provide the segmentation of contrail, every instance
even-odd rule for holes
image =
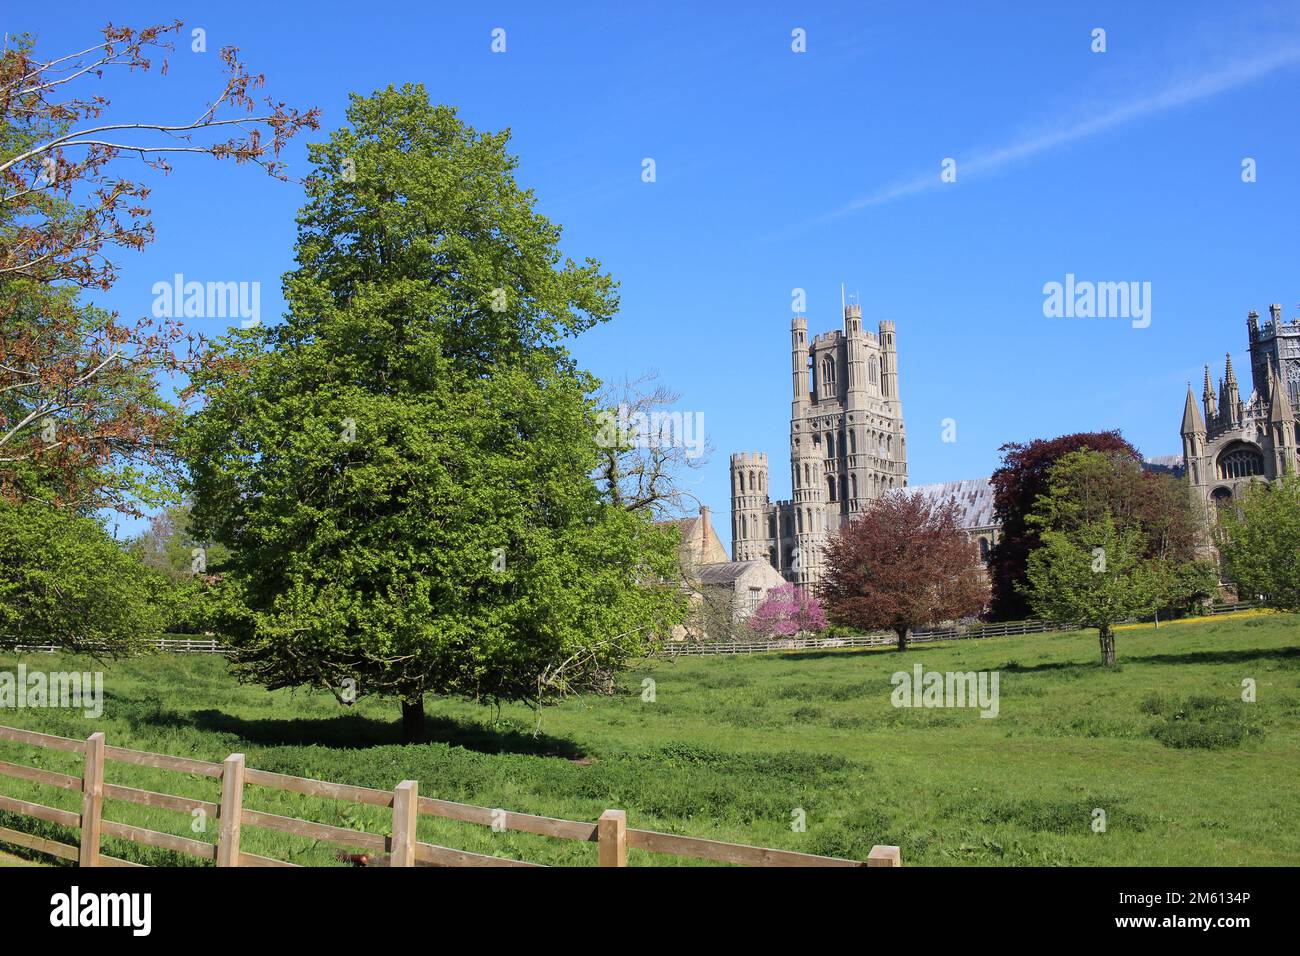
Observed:
[[[1293,45],[1271,54],[1239,61],[1225,68],[1167,88],[1152,95],[1114,107],[1103,113],[1082,119],[1062,128],[1040,133],[960,161],[961,175],[995,172],[1006,166],[1076,141],[1088,138],[1137,119],[1196,102],[1253,81],[1300,60],[1300,45]],[[811,222],[823,222],[839,218],[867,208],[931,190],[942,185],[937,168],[934,172],[900,181],[858,198]]]

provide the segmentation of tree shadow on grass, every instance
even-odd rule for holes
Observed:
[[[212,709],[185,712],[157,711],[141,716],[139,723],[231,734],[250,743],[266,746],[316,746],[338,749],[356,749],[403,744],[400,722],[352,714],[323,718],[248,718]],[[586,754],[572,741],[543,734],[536,736],[511,729],[496,729],[484,724],[435,715],[425,717],[422,743],[442,743],[488,754],[515,754],[582,759]]]
[[[1269,659],[1300,661],[1300,648],[1288,647],[1283,648],[1229,649],[1180,653],[1160,653],[1138,657],[1120,657],[1120,662],[1168,664],[1195,664],[1240,663]]]
[[[1277,648],[1231,649],[1178,653],[1161,653],[1138,656],[1124,655],[1122,642],[1117,653],[1117,665],[1158,664],[1235,664],[1270,659],[1300,661],[1300,648]],[[1003,665],[999,670],[1011,673],[1024,673],[1091,670],[1106,672],[1100,660],[1082,662],[1047,662],[1029,665],[1023,665],[1013,661]]]

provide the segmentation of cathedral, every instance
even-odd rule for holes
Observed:
[[[766,560],[791,583],[813,587],[821,577],[823,547],[829,535],[888,490],[907,486],[906,440],[898,388],[897,353],[893,321],[880,321],[877,333],[863,331],[859,304],[844,307],[843,328],[808,338],[806,318],[795,316],[791,325],[793,397],[790,424],[792,499],[772,502],[768,495],[768,457],[764,452],[731,455],[732,561]]]
[[[1202,401],[1204,416],[1198,407],[1189,383],[1181,427],[1185,472],[1197,499],[1220,506],[1227,504],[1240,487],[1253,480],[1272,480],[1284,475],[1300,473],[1300,432],[1296,412],[1300,407],[1300,320],[1284,323],[1280,304],[1270,306],[1270,319],[1260,324],[1258,312],[1251,311],[1247,318],[1252,385],[1250,397],[1243,403],[1230,354],[1216,394],[1206,365]]]

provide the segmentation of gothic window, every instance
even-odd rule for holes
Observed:
[[[856,454],[856,439],[855,434],[851,429],[848,433],[849,449],[850,454]]]
[[[1232,493],[1228,488],[1220,487],[1212,493],[1211,498],[1216,507],[1221,508],[1226,506],[1232,501]]]
[[[835,490],[835,480],[834,475],[827,475],[826,478],[828,488],[829,500],[832,502],[836,501]]]
[[[858,484],[858,480],[856,474],[851,476],[851,498],[855,499],[859,497]]]
[[[990,548],[988,538],[981,536],[979,540],[980,561],[988,562]]]
[[[737,472],[738,484],[738,489],[741,494],[743,494],[745,490],[745,485],[744,472]]]
[[[755,478],[755,474],[752,470],[749,474],[749,485],[751,492],[756,491],[757,489]]]
[[[835,446],[834,437],[832,434],[828,433],[826,437],[827,457],[830,458],[835,458]]]
[[[748,528],[746,516],[741,516],[741,539],[743,540],[748,538]]]
[[[833,356],[828,355],[823,359],[821,367],[822,369],[822,381],[828,387],[834,384],[835,380],[835,364]]]
[[[1231,479],[1240,478],[1263,474],[1263,457],[1257,450],[1244,445],[1239,444],[1230,447],[1225,453],[1220,456],[1218,464],[1219,475],[1220,479]]]
[[[878,384],[879,380],[879,358],[873,355],[869,363],[869,372],[870,382],[873,384]]]
[[[803,523],[803,513],[801,509],[796,509],[797,529],[797,533],[802,534],[804,530]]]

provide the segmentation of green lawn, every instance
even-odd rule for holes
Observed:
[[[533,739],[534,716],[521,705],[496,712],[462,702],[429,700],[429,745],[402,746],[396,742],[396,706],[368,700],[346,709],[322,693],[267,692],[231,681],[220,657],[157,655],[109,666],[104,715],[96,721],[61,710],[0,710],[0,723],[80,738],[103,729],[111,745],[217,760],[241,750],[251,767],[389,789],[403,778],[418,778],[423,795],[573,819],[594,820],[606,807],[626,808],[631,826],[863,859],[874,843],[901,845],[905,865],[1171,865],[1300,864],[1300,615],[1271,615],[1119,631],[1119,669],[1102,672],[1094,631],[920,645],[902,656],[891,650],[797,652],[650,662],[627,674],[622,697],[572,700],[545,713],[542,737]],[[999,670],[1000,714],[984,720],[975,709],[895,709],[890,676],[918,662],[935,671]],[[422,818],[420,838],[455,847],[557,864],[593,864],[595,846]],[[384,832],[387,812],[249,787],[248,807]],[[110,763],[109,782],[217,799],[216,781]],[[244,849],[305,863],[334,863],[333,848],[246,827]],[[110,802],[107,817],[193,837],[190,819],[183,814]],[[0,759],[78,773],[75,756],[0,743]],[[0,792],[74,810],[78,796],[0,777]],[[171,854],[106,839],[106,852],[146,862],[187,862]],[[55,655],[25,655],[29,669],[91,669],[91,661]],[[59,829],[0,813],[0,823],[59,837]],[[1257,703],[1240,701],[1244,678],[1256,681]],[[1106,811],[1106,833],[1092,832],[1093,808]],[[633,851],[632,864],[678,862]],[[645,678],[655,681],[653,703],[641,699]],[[796,809],[805,814],[806,832],[790,827]],[[0,670],[12,669],[18,659],[0,655]],[[215,839],[215,821],[198,837]]]

